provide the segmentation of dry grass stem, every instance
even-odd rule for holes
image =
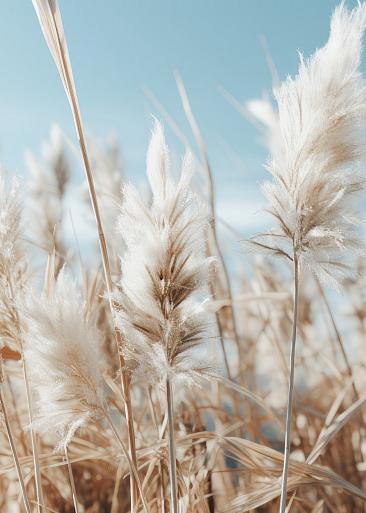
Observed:
[[[60,13],[57,0],[33,0],[33,4],[40,22],[41,27],[48,45],[60,74],[70,105],[75,124],[83,159],[90,196],[97,227],[105,280],[108,296],[111,297],[113,289],[109,259],[94,183],[93,174],[90,166],[80,111],[77,98],[71,65]],[[121,351],[122,340],[119,332],[116,328],[115,335],[121,374],[121,384],[125,400],[125,412],[128,425],[129,439],[129,447],[132,460],[135,466],[137,462],[132,408],[129,387],[129,379],[126,374],[125,367]],[[136,486],[131,472],[131,512],[136,511],[134,506]],[[111,312],[113,317],[113,307],[110,299]]]

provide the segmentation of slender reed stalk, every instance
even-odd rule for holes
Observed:
[[[120,485],[123,473],[123,466],[122,461],[123,463],[122,457],[121,460],[118,466],[116,474],[115,481],[114,489],[113,493],[111,506],[110,513],[118,513],[118,495],[120,487]]]
[[[291,427],[292,415],[293,393],[294,385],[295,363],[296,342],[297,334],[298,307],[299,293],[299,278],[298,259],[296,255],[294,255],[294,304],[293,315],[292,334],[290,356],[290,370],[288,394],[286,419],[285,440],[284,460],[281,486],[280,509],[279,508],[280,513],[285,513],[286,509],[287,483],[291,440]]]
[[[16,447],[8,418],[2,391],[2,386],[0,383],[0,403],[1,413],[2,413],[6,431],[9,442],[15,465],[21,490],[22,497],[24,506],[26,513],[31,513],[31,510],[22,472],[18,456]]]
[[[168,449],[169,465],[171,493],[170,513],[178,513],[178,494],[177,481],[176,458],[175,429],[174,431],[174,404],[172,383],[170,378],[168,377],[166,381],[166,396],[167,402],[168,424]]]
[[[209,249],[209,255],[211,252],[218,258],[222,272],[222,282],[231,306],[230,309],[233,333],[239,360],[243,359],[241,346],[238,331],[230,277],[218,236],[217,232],[216,195],[212,170],[207,151],[200,129],[192,110],[188,96],[182,78],[176,73],[176,81],[182,104],[185,114],[190,126],[198,147],[203,167],[206,174],[208,188],[208,192],[211,220],[210,224],[213,247],[213,253],[210,249],[210,240],[206,241]],[[224,337],[224,331],[221,322],[219,312],[215,314],[218,327],[220,343],[224,358],[225,365],[229,379],[232,379],[232,374],[225,344]],[[217,298],[217,291],[214,282],[210,281],[210,291],[213,298]],[[239,401],[235,399],[234,404],[236,414],[239,418],[241,410]],[[221,280],[218,280],[219,288]]]
[[[39,459],[37,438],[32,425],[33,421],[33,415],[31,402],[30,391],[24,354],[22,356],[22,369],[25,386],[26,394],[26,399],[29,419],[31,444],[34,469],[35,484],[36,488],[37,504],[38,511],[40,512],[42,507],[42,511],[46,512],[46,507],[45,505],[42,487],[41,474],[39,464]]]
[[[234,337],[238,352],[240,351],[240,343],[235,315],[233,298],[231,284],[228,271],[222,250],[218,239],[216,221],[216,194],[211,166],[206,148],[197,122],[194,116],[184,84],[179,74],[176,74],[176,80],[178,89],[181,99],[183,108],[198,146],[203,166],[207,176],[209,202],[211,214],[211,227],[215,250],[219,259],[222,270],[228,297],[231,303],[231,315],[233,327]],[[224,345],[222,341],[223,352],[225,350]],[[227,357],[226,352],[224,354],[227,363]]]
[[[218,329],[219,338],[221,349],[223,355],[226,372],[229,379],[232,380],[232,376],[231,372],[227,353],[226,348],[224,341],[224,335],[223,330],[218,312],[215,313],[216,322]],[[214,289],[214,288],[211,283],[210,286],[210,291],[212,295],[213,299],[214,298],[216,297]]]
[[[323,301],[335,334],[336,340],[344,361],[349,378],[350,378],[355,399],[358,400],[361,398],[355,385],[354,378],[351,365],[348,358],[344,345],[342,338],[335,320],[328,300],[322,286],[318,279],[316,279],[316,284]]]
[[[167,511],[166,502],[166,498],[164,478],[164,471],[161,459],[159,459],[159,471],[160,493],[160,498],[161,500],[160,505],[161,509],[161,513],[165,513]],[[150,385],[147,390],[147,395],[149,400],[149,404],[152,418],[155,426],[157,438],[159,440],[161,439],[159,425],[152,397],[152,388]]]
[[[46,507],[44,501],[39,463],[38,446],[36,436],[33,427],[33,416],[31,400],[31,396],[24,352],[19,315],[17,308],[15,308],[14,312],[19,334],[18,338],[21,354],[22,370],[26,394],[26,398],[30,430],[29,428],[30,434],[32,454],[36,492],[37,504],[37,508],[39,513],[41,512],[41,507],[46,513]],[[8,280],[11,301],[15,301],[14,289],[11,276]]]
[[[68,449],[66,446],[64,450],[65,455],[70,483],[72,495],[73,503],[75,511],[75,513],[79,513],[78,501],[77,498],[76,489],[72,468],[68,454]]]
[[[138,474],[138,470],[131,458],[129,452],[126,447],[116,428],[110,415],[108,411],[105,408],[104,411],[105,417],[115,437],[119,443],[122,449],[122,451],[128,462],[132,473],[133,473],[136,485],[139,492],[141,500],[145,513],[149,513],[149,509],[143,492],[141,481]],[[136,503],[135,508],[137,509]]]
[[[342,355],[348,376],[350,379],[354,397],[356,401],[360,399],[360,396],[356,386],[353,373],[352,368],[347,355],[342,338],[341,334],[339,330],[330,306],[329,302],[321,284],[317,278],[316,280],[316,284],[325,306],[331,324],[333,328],[338,346]],[[359,442],[360,454],[361,460],[365,461],[362,449],[362,438]],[[365,430],[365,423],[363,415],[361,413],[360,418],[362,425],[363,430]]]
[[[74,121],[82,155],[91,202],[97,227],[105,282],[109,298],[111,298],[113,287],[108,253],[94,182],[93,175],[89,160],[82,122],[70,60],[60,12],[56,0],[32,0],[39,19],[46,41],[53,56],[68,97]],[[125,401],[125,412],[127,423],[130,455],[135,467],[137,466],[136,449],[132,407],[129,386],[129,378],[126,372],[124,359],[121,352],[121,347],[123,343],[120,331],[115,327],[115,337],[119,361],[121,380],[121,385]],[[136,484],[131,471],[131,513],[135,512],[136,492]],[[112,300],[108,299],[113,319],[114,315]]]
[[[101,219],[100,215],[99,206],[96,194],[93,177],[86,146],[79,109],[75,92],[71,86],[70,91],[71,105],[84,164],[90,196],[97,227],[104,275],[112,316],[114,317],[114,311],[111,297],[113,289],[108,251]],[[135,435],[133,421],[132,405],[129,387],[129,379],[126,373],[124,359],[120,350],[123,343],[120,331],[115,327],[115,336],[119,361],[121,381],[121,385],[123,393],[125,406],[125,414],[127,422],[130,456],[136,468],[137,465]],[[135,513],[136,494],[137,488],[133,474],[131,471],[130,494],[131,492],[131,513]],[[68,73],[66,73],[66,79],[70,88],[70,79]],[[64,54],[65,53],[61,52],[64,64],[65,66]]]

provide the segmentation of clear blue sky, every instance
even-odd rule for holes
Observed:
[[[259,144],[255,129],[228,104],[219,91],[220,84],[242,102],[257,97],[272,84],[260,42],[260,35],[265,36],[281,78],[296,71],[298,60],[297,49],[307,56],[327,39],[330,15],[337,3],[333,0],[179,0],[61,0],[60,4],[84,122],[89,131],[101,138],[114,132],[120,141],[124,152],[127,173],[132,177],[142,177],[146,150],[151,125],[151,113],[158,114],[143,94],[143,86],[150,88],[189,136],[189,129],[182,112],[173,74],[176,69],[181,73],[207,144],[217,181],[219,201],[223,204],[237,203],[252,198],[252,191],[257,190],[257,182],[265,173],[262,169],[266,154]],[[41,32],[30,0],[0,1],[0,66],[1,70],[0,93],[0,160],[6,167],[19,173],[24,174],[24,148],[29,147],[37,151],[41,140],[47,136],[51,123],[57,121],[70,138],[75,141],[72,121],[64,91]]]

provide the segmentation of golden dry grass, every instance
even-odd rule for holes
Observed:
[[[115,191],[124,181],[116,153],[109,153],[92,141],[87,147],[59,8],[55,0],[33,0],[39,19],[68,96],[82,155],[100,246],[91,264],[85,265],[80,254],[73,254],[62,237],[65,193],[72,171],[61,135],[51,137],[45,172],[39,173],[35,158],[27,158],[33,174],[29,194],[0,182],[0,414],[0,511],[6,513],[140,513],[270,513],[279,511],[282,486],[283,508],[294,513],[360,513],[366,511],[365,381],[366,275],[363,255],[348,262],[353,275],[335,251],[351,252],[363,242],[348,230],[346,199],[363,188],[361,180],[340,173],[362,156],[363,145],[350,144],[348,129],[363,120],[353,107],[353,97],[343,98],[347,85],[363,108],[366,93],[359,83],[357,33],[362,33],[366,20],[365,5],[349,13],[339,8],[338,15],[356,64],[347,71],[336,96],[336,75],[324,90],[343,108],[341,117],[328,109],[324,120],[328,132],[317,139],[318,125],[304,135],[294,120],[286,130],[300,133],[292,160],[281,146],[282,162],[294,164],[285,172],[272,162],[275,185],[266,187],[272,200],[272,213],[280,228],[276,236],[290,241],[289,249],[255,239],[255,244],[272,253],[271,257],[243,256],[240,271],[235,274],[226,264],[227,249],[218,235],[215,188],[209,157],[181,77],[177,76],[178,91],[199,152],[185,159],[180,183],[171,182],[168,155],[161,126],[156,126],[150,147],[147,172],[153,196],[145,202],[131,186]],[[320,279],[331,269],[341,273],[344,290],[341,302],[334,302]],[[191,193],[187,171],[194,160],[208,190]],[[33,211],[32,241],[24,237],[20,196],[24,197],[23,212]],[[186,137],[157,100],[149,93],[184,146],[193,154]],[[314,107],[314,91],[310,88],[297,98],[299,110]],[[209,294],[192,315],[192,305],[204,285]],[[197,364],[204,335],[210,359]],[[268,139],[269,150],[276,155],[278,141],[273,133]],[[317,62],[320,54],[301,69],[299,81]],[[34,265],[28,254],[31,248],[45,265]],[[297,351],[289,368],[290,342],[295,347],[297,329]],[[319,167],[305,173],[299,162],[315,164]],[[118,235],[110,236],[118,214],[120,218]],[[227,224],[227,237],[243,238]],[[271,260],[273,255],[285,257],[285,263]],[[188,209],[202,203],[204,207],[191,213]],[[337,179],[329,185],[332,171],[337,171]],[[285,430],[289,446],[284,455]],[[283,90],[298,85],[288,81]],[[333,31],[340,30],[335,16]],[[296,291],[291,272],[294,263]],[[215,272],[207,264],[216,261]],[[282,479],[284,466],[289,478]],[[306,117],[302,111],[301,128]]]

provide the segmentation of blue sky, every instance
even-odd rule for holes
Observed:
[[[206,142],[216,179],[219,207],[229,221],[236,219],[237,226],[255,228],[261,218],[245,219],[261,207],[257,183],[265,174],[262,165],[266,157],[254,128],[234,110],[220,92],[220,85],[242,102],[259,96],[271,87],[271,79],[259,38],[264,35],[281,78],[296,72],[299,49],[307,56],[327,39],[330,16],[337,2],[330,0],[108,0],[60,1],[60,5],[84,121],[89,132],[102,138],[111,133],[116,134],[122,146],[128,177],[139,180],[143,175],[146,148],[152,123],[151,114],[158,114],[143,92],[144,85],[155,94],[190,138],[190,132],[182,111],[173,73],[176,69],[181,73]],[[42,35],[30,0],[2,0],[0,22],[0,65],[2,73],[0,84],[0,159],[5,168],[25,175],[24,151],[27,147],[37,152],[41,141],[46,137],[53,122],[58,122],[71,139],[76,142],[71,115],[61,83]],[[167,128],[168,139],[179,153],[182,149]]]

